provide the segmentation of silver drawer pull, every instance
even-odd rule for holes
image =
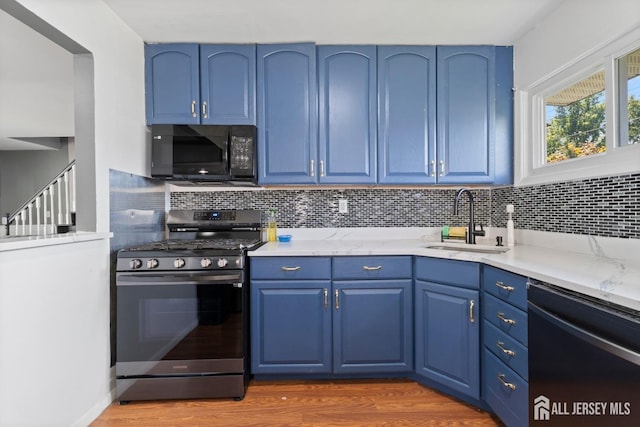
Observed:
[[[503,386],[507,387],[508,388],[513,391],[515,391],[517,386],[512,383],[506,382],[504,374],[498,374],[497,377]]]
[[[512,319],[505,317],[504,313],[500,312],[498,314],[497,312],[497,317],[505,323],[509,325],[515,325],[516,321]]]
[[[328,293],[329,293],[327,288],[324,288],[323,294],[324,298],[324,308],[327,308],[328,306],[329,301],[328,300]]]
[[[504,285],[504,283],[500,281],[496,281],[496,286],[499,287],[499,288],[507,291],[510,292],[514,291],[516,289],[512,286]]]
[[[363,269],[367,271],[374,271],[381,270],[382,268],[382,266],[373,266],[375,267],[367,266],[363,266]]]
[[[496,344],[497,347],[505,354],[511,357],[513,357],[515,356],[515,352],[513,350],[507,349],[504,347],[504,343],[499,341],[497,341]]]
[[[301,269],[301,267],[300,266],[292,267],[288,267],[282,266],[281,269],[283,271],[297,271]]]

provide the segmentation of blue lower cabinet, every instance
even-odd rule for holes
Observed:
[[[485,393],[484,399],[489,406],[506,426],[511,427],[526,427],[528,424],[528,383],[522,378],[507,366],[490,351],[485,349],[484,353]]]
[[[358,265],[361,273],[347,262],[347,258],[307,257],[259,257],[251,259],[251,372],[256,375],[283,374],[367,374],[411,372],[413,368],[413,319],[411,257],[354,257],[350,260]],[[358,280],[329,280],[333,270],[333,278],[359,276],[371,278]],[[399,278],[384,278],[387,271]],[[337,268],[330,264],[339,260]],[[407,267],[402,272],[398,270],[401,266]]]
[[[490,266],[483,266],[483,324],[484,358],[483,369],[484,399],[487,404],[508,427],[526,427],[529,421],[528,404],[528,327],[527,302],[527,286],[528,278]]]
[[[304,373],[330,373],[332,368],[331,357],[332,342],[331,321],[331,309],[327,301],[332,282],[325,280],[290,281],[259,281],[251,282],[251,336],[252,374]]]
[[[411,371],[413,366],[412,350],[413,320],[411,286],[411,280],[360,281],[334,281],[334,310],[333,327],[334,345],[333,349],[334,359],[334,372],[338,373],[407,372]]]
[[[480,395],[480,342],[479,291],[417,280],[415,280],[415,362],[417,375],[436,382],[472,398],[479,399]]]

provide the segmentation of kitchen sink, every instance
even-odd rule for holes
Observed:
[[[499,254],[507,252],[509,249],[508,247],[498,246],[481,245],[459,244],[453,244],[436,243],[424,246],[424,248],[429,249],[463,252],[481,253],[488,254]]]

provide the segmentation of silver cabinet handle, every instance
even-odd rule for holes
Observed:
[[[435,160],[431,160],[430,165],[431,163],[431,171],[430,176],[435,176],[436,174],[436,167]]]
[[[205,100],[202,104],[202,114],[203,118],[207,118],[208,117],[207,110],[207,103]]]
[[[323,177],[325,176],[324,165],[324,161],[322,160],[320,160],[320,176]]]
[[[445,167],[443,159],[442,161],[441,159],[439,163],[440,165],[440,176],[444,176],[445,172]]]
[[[313,177],[315,176],[315,168],[314,161],[312,158],[310,161],[310,176]]]
[[[475,302],[474,300],[470,300],[469,305],[469,312],[470,322],[473,323],[475,322],[474,311]]]
[[[366,271],[374,271],[381,270],[382,268],[382,266],[363,266],[363,269]]]
[[[513,357],[515,356],[515,352],[513,350],[507,349],[504,347],[504,343],[499,341],[497,341],[496,344],[497,347],[505,354],[511,357]]]
[[[500,281],[496,281],[496,286],[506,291],[511,292],[515,290],[516,289],[512,286],[506,285],[502,282]]]
[[[335,290],[335,308],[338,309],[340,308],[339,299],[339,290]]]
[[[505,317],[504,313],[500,312],[498,312],[497,315],[497,317],[505,323],[509,325],[515,325],[516,323],[516,321]]]
[[[197,117],[196,112],[196,101],[192,99],[191,108],[192,117]]]
[[[328,308],[329,301],[328,303],[329,295],[329,293],[327,288],[324,288],[323,294],[324,298],[323,304],[325,309]]]
[[[507,382],[505,379],[505,375],[503,374],[498,374],[497,377],[503,386],[507,387],[508,388],[513,391],[517,390],[516,389],[516,386],[512,383]]]
[[[282,266],[281,269],[283,271],[297,271],[301,269],[301,267],[300,266],[292,267],[288,267]]]

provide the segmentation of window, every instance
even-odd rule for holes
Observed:
[[[640,48],[622,57],[617,60],[618,70],[619,106],[619,111],[620,145],[640,144]]]
[[[605,74],[603,69],[545,98],[546,152],[546,163],[551,163],[598,154],[606,151],[605,113]]]
[[[516,162],[514,166],[514,185],[528,185],[640,172],[640,27],[605,45],[600,46],[568,63],[529,86],[515,91],[516,114],[515,137]],[[528,79],[532,76],[523,73]]]

